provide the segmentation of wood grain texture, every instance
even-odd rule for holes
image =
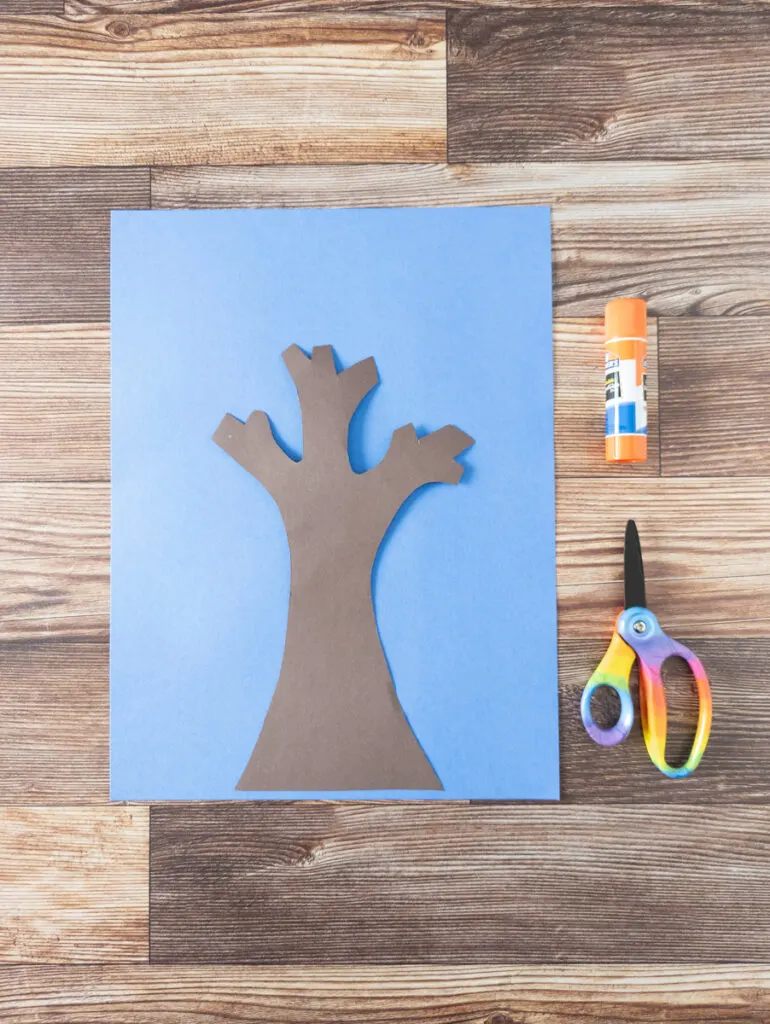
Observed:
[[[44,962],[135,961],[147,958],[148,843],[148,809],[117,807],[78,808],[0,808],[0,950],[0,962]]]
[[[7,15],[24,15],[57,14],[63,13],[63,0],[0,0],[0,17]]]
[[[444,159],[446,137],[444,18],[423,19],[407,15],[348,20],[300,18],[272,21],[239,14],[157,15],[136,14],[68,20],[56,17],[0,19],[0,106],[6,111],[0,130],[0,164],[11,166],[289,162]]]
[[[152,206],[175,208],[247,206],[349,206],[545,204],[552,205],[554,299],[559,316],[599,316],[607,300],[622,293],[646,297],[653,315],[770,313],[770,280],[766,257],[770,242],[770,163],[763,161],[688,162],[617,162],[468,166],[427,166],[154,168],[152,172]]]
[[[650,602],[669,631],[679,635],[770,637],[770,493],[767,478],[725,479],[600,478],[559,480],[557,488],[557,564],[560,632],[564,638],[604,637],[611,625],[611,608],[622,606],[622,539],[626,518],[632,514],[637,519],[643,541]],[[109,604],[109,492],[107,484],[46,484],[20,483],[0,485],[0,503],[4,510],[5,527],[0,537],[0,562],[4,613],[0,622],[0,641],[50,638],[106,641]]]
[[[770,143],[770,11],[727,1],[721,7],[668,9],[645,5],[614,9],[595,7],[572,9],[567,16],[557,9],[455,13],[448,20],[448,153],[450,162],[521,160],[668,159],[766,157]]]
[[[110,442],[109,404],[110,396],[109,329],[106,324],[0,325],[0,473],[3,479],[103,480],[109,476]]]
[[[109,479],[109,334],[108,324],[80,324],[0,326],[0,473],[5,481],[105,481]],[[617,475],[629,472],[604,462],[603,381],[603,329],[601,319],[558,319],[554,325],[556,463],[559,476]],[[658,475],[657,386],[657,325],[651,320],[649,330],[649,390],[650,448],[648,462],[634,470],[637,475]]]
[[[507,10],[523,10],[549,8],[570,12],[574,7],[637,7],[639,0],[64,0],[64,8],[68,17],[74,18],[102,13],[155,13],[168,11],[187,12],[200,10],[221,12],[248,11],[263,15],[301,15],[311,13],[374,13],[386,11],[417,11],[425,15],[444,13],[447,9],[457,11],[500,8]],[[723,6],[725,0],[646,0],[646,7],[668,9],[693,8],[706,9]],[[746,6],[761,10],[767,6],[769,0],[733,0]],[[2,0],[6,3],[23,3],[27,0]]]
[[[108,637],[109,595],[109,489],[107,485],[73,484],[0,484],[0,506],[2,513],[0,542],[0,642],[12,642],[27,639],[67,639],[106,641]]]
[[[153,962],[390,963],[636,962],[642,949],[647,962],[764,961],[770,956],[770,893],[767,888],[769,811],[764,808],[472,806],[442,805],[246,804],[151,808],[151,958]]]
[[[706,479],[657,479],[565,480],[557,482],[557,564],[560,634],[564,637],[586,638],[611,629],[612,618],[608,621],[607,607],[623,608],[622,551],[625,521],[632,516],[638,523],[643,546],[648,602],[671,635],[768,637],[770,598],[770,533],[763,525],[770,522],[770,491],[766,478]]]
[[[104,802],[108,799],[109,749],[108,648],[106,644],[42,640],[0,644],[0,804],[74,804]]]
[[[667,633],[675,637],[686,635],[726,639],[770,637],[770,617],[768,599],[770,592],[770,575],[761,574],[752,576],[720,577],[670,577],[656,581],[649,592],[649,600]],[[599,585],[595,583],[561,584],[558,590],[560,635],[566,638],[596,636],[603,622],[605,631],[610,629],[623,605],[622,581],[618,580],[610,585]],[[676,528],[676,522],[671,523],[672,533]],[[645,539],[645,553],[650,548]],[[609,641],[609,631],[604,637]],[[719,482],[713,481],[715,489]]]
[[[770,644],[767,640],[690,638],[677,634],[702,659],[710,679],[714,704],[713,726],[708,748],[697,771],[680,785],[665,777],[651,763],[643,742],[638,705],[632,734],[626,743],[612,748],[602,748],[589,739],[581,723],[579,707],[582,690],[606,650],[613,624],[608,620],[606,638],[594,640],[563,640],[559,647],[560,731],[562,800],[569,803],[678,805],[734,805],[770,801],[770,781],[767,770],[767,752],[770,741],[770,691],[761,681],[770,677]],[[664,670],[669,720],[667,752],[670,764],[684,764],[692,744],[697,718],[697,699],[685,664],[668,663]],[[605,725],[615,722],[617,711],[610,715],[609,702],[603,709],[593,700],[596,716],[606,709]],[[631,689],[636,702],[636,684]]]
[[[768,324],[764,318],[718,319],[704,331],[701,321],[695,318],[673,318],[664,322],[665,357],[661,362],[661,385],[664,398],[661,408],[661,427],[663,434],[662,470],[665,475],[698,476],[766,475],[770,470],[770,407],[766,398],[770,384],[770,360],[768,356]]]
[[[49,321],[106,320],[109,315],[109,210],[120,208],[141,208],[149,205],[149,171],[145,168],[117,168],[69,169],[0,169],[0,238],[4,239],[0,264],[0,323],[39,323]]]
[[[8,1024],[136,1024],[231,1024],[236,1021],[294,1024],[338,1024],[344,1020],[364,1024],[593,1024],[766,1024],[770,1008],[770,975],[764,966],[679,965],[672,967],[637,964],[627,967],[587,966],[573,967],[367,967],[107,966],[18,966],[0,970],[0,1013]]]
[[[624,527],[631,511],[638,524],[644,552],[645,571],[651,601],[655,596],[654,584],[660,580],[686,578],[698,584],[704,578],[760,576],[770,572],[770,488],[765,478],[695,479],[630,479],[590,480],[591,500],[586,500],[587,481],[567,480],[557,482],[559,526],[557,530],[559,585],[589,583],[600,587],[623,579],[622,555]],[[601,529],[597,528],[596,507],[603,509]]]
[[[714,724],[708,751],[698,771],[684,783],[674,784],[655,770],[646,754],[637,717],[631,740],[607,751],[590,742],[579,719],[579,702],[582,689],[604,652],[612,625],[606,606],[596,613],[606,621],[606,636],[590,640],[566,639],[559,644],[559,684],[561,711],[562,799],[568,803],[695,804],[770,803],[770,782],[766,768],[770,731],[770,692],[757,682],[770,674],[770,641],[749,639],[688,639],[707,667],[714,695]],[[108,649],[106,644],[47,640],[0,644],[0,802],[7,804],[81,804],[108,799]],[[688,675],[666,671],[669,712],[669,756],[671,763],[683,762],[691,744],[697,710]]]

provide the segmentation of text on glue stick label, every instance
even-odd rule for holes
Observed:
[[[607,345],[605,359],[605,391],[606,435],[631,434],[647,434],[646,358],[621,358],[611,350],[610,345],[616,346],[617,338]]]

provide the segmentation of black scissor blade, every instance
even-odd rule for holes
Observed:
[[[625,607],[646,607],[646,600],[644,572],[639,534],[634,520],[629,520],[626,525],[624,551],[624,585]]]

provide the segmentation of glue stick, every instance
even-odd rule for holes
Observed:
[[[646,302],[638,298],[623,297],[611,300],[605,307],[605,454],[608,462],[641,462],[647,459],[647,411],[646,378],[647,338]]]

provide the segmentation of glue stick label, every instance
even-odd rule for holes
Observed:
[[[647,435],[646,352],[646,340],[634,338],[615,338],[606,342],[605,357],[605,388],[606,436],[629,435]]]
[[[605,402],[608,403],[619,399],[620,393],[620,361],[609,353],[607,352],[605,362],[605,370],[606,374],[605,383]]]
[[[643,299],[631,297],[619,297],[608,302],[605,309],[605,456],[608,462],[643,462],[647,455],[647,396],[646,389],[647,325],[646,304]]]

